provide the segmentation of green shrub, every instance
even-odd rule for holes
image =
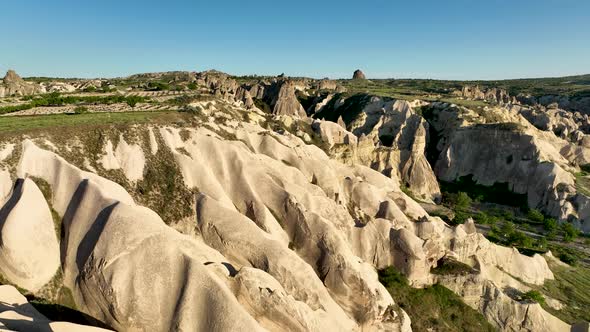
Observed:
[[[170,90],[170,85],[166,83],[160,82],[149,82],[147,86],[147,90],[152,91],[159,91]]]
[[[131,107],[135,107],[138,102],[143,101],[143,98],[138,96],[129,96],[127,97],[126,98],[126,103]]]
[[[539,211],[535,209],[530,209],[527,214],[527,218],[530,220],[534,222],[541,223],[544,221],[544,215]]]
[[[473,216],[475,217],[473,217],[476,222],[480,224],[489,224],[490,222],[490,217],[483,211],[479,211],[478,213]]]
[[[543,295],[538,291],[534,290],[531,290],[521,295],[521,300],[524,301],[532,301],[540,304],[544,304],[545,303],[545,299]]]
[[[570,253],[566,252],[563,252],[559,254],[559,258],[561,261],[570,265],[576,265],[578,260],[576,256]]]
[[[73,113],[76,114],[83,114],[88,113],[88,108],[84,106],[78,106],[74,108]]]
[[[536,246],[543,249],[547,249],[548,243],[547,238],[545,237],[541,237],[541,238],[537,240]]]
[[[507,237],[511,235],[515,230],[515,227],[513,223],[509,221],[507,221],[503,223],[500,230],[503,235]]]
[[[459,210],[455,211],[455,216],[451,222],[449,223],[452,225],[457,225],[465,223],[469,218],[471,215],[468,213],[462,210]]]
[[[564,234],[564,240],[567,242],[571,242],[577,238],[579,234],[580,231],[571,224],[566,222],[561,225],[561,228]]]
[[[590,164],[583,164],[585,165],[580,165],[580,169],[584,172],[586,173],[590,173]]]
[[[438,261],[436,268],[431,268],[431,273],[441,275],[464,275],[472,273],[473,269],[472,267],[466,264],[453,259],[447,259],[443,258]]]
[[[457,196],[456,207],[458,209],[462,210],[466,210],[470,208],[472,203],[472,201],[468,194],[464,192],[459,192]]]
[[[558,225],[557,220],[556,220],[553,218],[548,218],[544,220],[544,229],[550,233],[556,230]]]

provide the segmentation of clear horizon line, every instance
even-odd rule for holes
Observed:
[[[456,78],[429,77],[420,75],[414,77],[407,75],[400,75],[367,77],[368,80],[425,80],[448,81],[498,81],[519,80],[542,79],[563,78],[590,75],[590,71],[579,73],[569,73],[558,75],[519,77],[495,78],[468,78],[464,79]],[[135,75],[156,73],[179,72],[202,72],[211,70],[215,70],[229,75],[235,77],[259,76],[260,77],[276,77],[280,74],[259,74],[255,73],[243,74],[234,74],[220,70],[210,69],[201,71],[195,70],[185,70],[179,69],[177,70],[149,71],[136,72],[124,75],[103,76],[85,75],[70,76],[38,75],[23,75],[23,79],[44,78],[67,79],[81,79],[85,80],[100,79],[123,79]],[[320,76],[306,75],[287,75],[285,72],[285,77],[296,78],[306,78],[318,80],[327,78],[331,80],[348,80],[352,79],[352,75],[345,77],[334,77],[319,75]],[[17,69],[15,72],[20,75]],[[6,68],[9,70],[14,68]]]

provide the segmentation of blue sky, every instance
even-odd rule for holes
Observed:
[[[216,69],[238,75],[255,73],[260,74],[341,78],[350,76],[355,69],[360,68],[371,78],[395,77],[459,79],[490,79],[556,76],[590,73],[590,0],[548,0],[473,0],[401,1],[387,0],[343,1],[302,0],[298,1],[242,1],[224,0],[194,1],[172,0],[165,1],[105,0],[97,1],[22,0],[3,1],[0,7],[0,72],[12,67],[23,76],[111,77],[151,71]]]

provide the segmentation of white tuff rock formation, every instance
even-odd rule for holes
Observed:
[[[40,147],[47,139],[17,137],[14,150],[21,157],[3,166],[11,176],[0,176],[0,188],[13,185],[13,178],[22,179],[32,192],[18,202],[22,209],[49,205],[61,219],[59,255],[64,287],[71,290],[76,308],[118,330],[168,331],[172,329],[231,331],[235,330],[358,331],[411,331],[409,316],[397,306],[384,286],[379,283],[376,270],[392,266],[403,272],[415,287],[443,281],[430,271],[443,259],[456,259],[474,268],[470,276],[489,286],[464,295],[501,330],[527,331],[531,326],[554,332],[569,327],[537,306],[522,327],[503,318],[507,308],[520,315],[523,304],[505,295],[505,287],[525,288],[521,281],[538,285],[554,277],[542,256],[529,257],[493,244],[476,232],[472,223],[451,228],[438,218],[429,216],[420,205],[401,191],[399,181],[359,164],[347,165],[330,158],[324,151],[286,131],[281,134],[262,128],[257,121],[242,122],[244,109],[219,100],[196,127],[137,125],[121,135],[117,147],[102,146],[111,163],[123,167],[125,156],[142,154],[145,159],[144,172],[126,171],[125,187],[109,180],[103,154],[83,154],[96,159],[81,163],[76,157],[86,151],[82,136],[53,142],[55,152]],[[382,129],[399,146],[423,144],[406,141],[405,131],[413,132],[423,124],[406,104],[383,105],[376,110]],[[142,191],[146,182],[163,181],[160,188],[174,187],[175,192],[167,193],[161,213],[189,207],[188,215],[162,218]],[[47,183],[52,193],[49,203],[35,190],[34,181]],[[188,201],[177,199],[176,191],[189,192]],[[92,166],[99,174],[80,169]],[[387,122],[397,123],[401,117],[401,129]],[[9,207],[7,194],[2,210]],[[19,286],[25,286],[21,280],[12,279]],[[158,169],[166,176],[158,180]],[[139,201],[154,208],[140,206]]]

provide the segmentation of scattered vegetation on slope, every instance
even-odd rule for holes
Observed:
[[[156,137],[159,147],[158,152],[154,155],[149,155],[144,176],[142,180],[138,182],[135,191],[140,199],[140,204],[147,206],[154,211],[168,224],[179,221],[194,214],[194,199],[195,193],[187,188],[185,184],[179,167],[172,153],[158,133]]]
[[[552,314],[570,324],[582,321],[590,321],[590,268],[581,266],[575,267],[567,267],[550,264],[551,269],[555,276],[555,280],[548,280],[539,290],[544,294],[563,303],[565,306],[560,310],[556,310],[541,302],[542,306]]]
[[[412,288],[408,283],[406,278],[392,267],[390,267],[379,272],[379,281],[388,289],[397,305],[404,309],[411,319],[412,323],[412,329],[415,331],[426,331],[431,330],[444,332],[449,331],[496,331],[485,319],[480,313],[465,304],[455,293],[443,286],[437,284],[421,289]]]

